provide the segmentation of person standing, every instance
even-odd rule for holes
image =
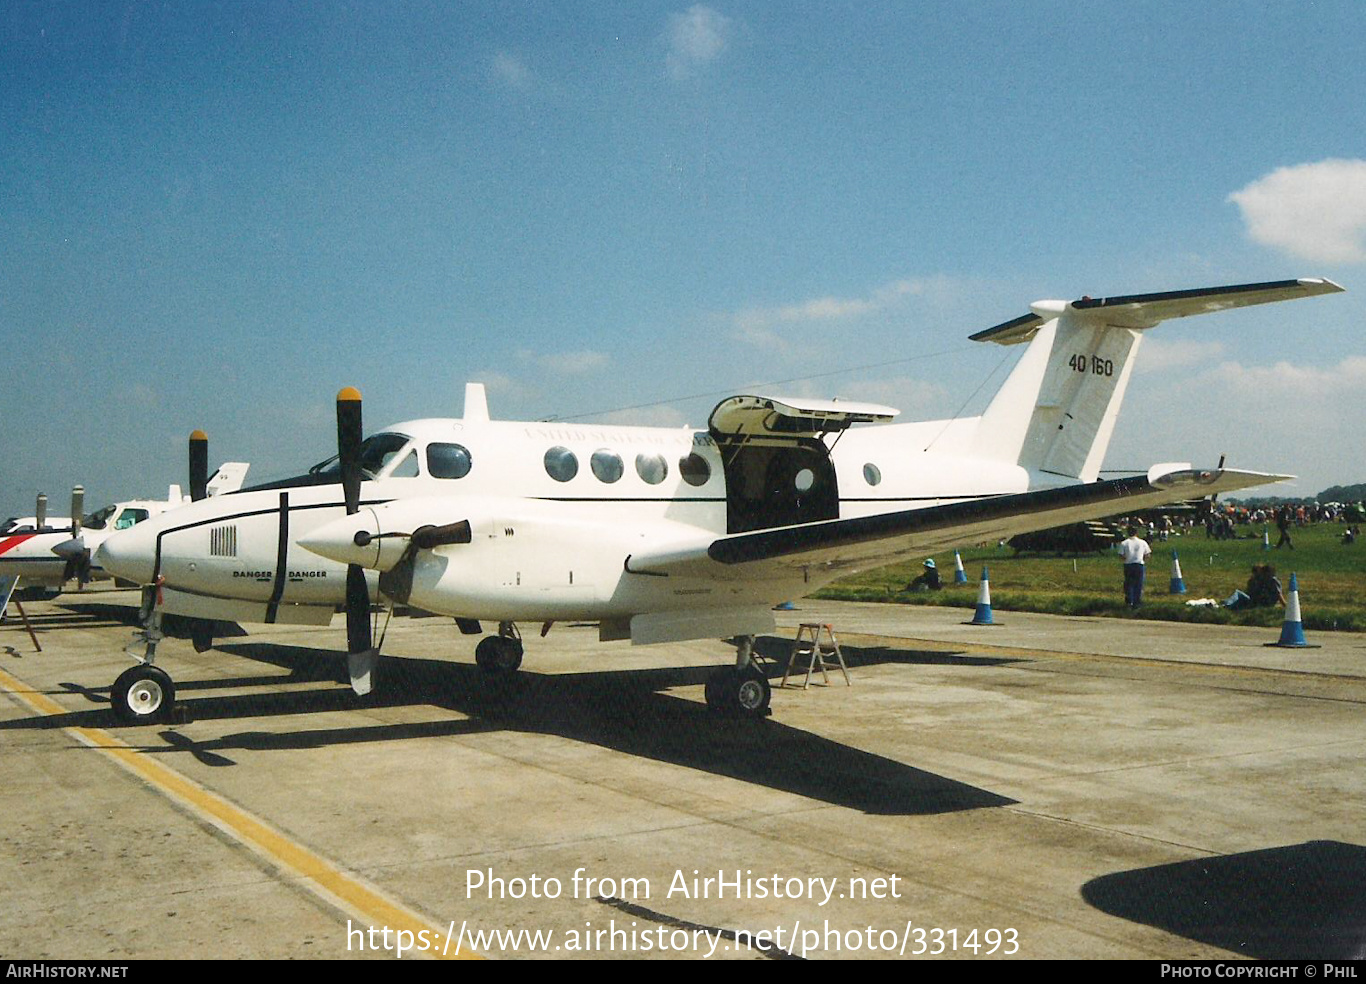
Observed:
[[[1276,524],[1280,533],[1280,537],[1276,545],[1276,549],[1280,549],[1284,545],[1289,546],[1291,550],[1295,549],[1289,533],[1289,528],[1294,517],[1294,513],[1289,505],[1286,505],[1276,513]]]
[[[1137,535],[1135,527],[1129,526],[1126,531],[1127,537],[1120,545],[1119,551],[1124,564],[1124,587],[1125,599],[1130,608],[1136,609],[1140,606],[1146,571],[1146,559],[1152,553],[1148,543]]]

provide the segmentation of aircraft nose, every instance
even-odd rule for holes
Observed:
[[[108,537],[97,549],[94,556],[96,564],[117,577],[140,584],[149,584],[154,580],[155,571],[156,536],[154,532],[141,526],[135,526]]]

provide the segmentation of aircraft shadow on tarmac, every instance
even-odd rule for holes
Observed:
[[[447,708],[467,716],[461,720],[270,732],[242,732],[199,743],[172,729],[159,733],[164,744],[140,748],[151,754],[189,753],[210,766],[230,766],[232,750],[272,751],[352,743],[510,731],[561,736],[643,758],[670,763],[877,815],[925,815],[1014,804],[1015,800],[773,721],[717,716],[701,703],[661,692],[673,688],[702,685],[715,666],[541,674],[524,669],[507,679],[493,679],[471,664],[416,658],[382,657],[378,693],[358,700],[348,688],[279,689],[285,684],[342,683],[346,665],[336,652],[263,643],[235,643],[217,646],[223,652],[288,669],[288,673],[177,682],[177,698],[193,720],[220,720],[426,704]],[[102,706],[87,711],[0,723],[0,731],[20,727],[117,727],[107,706],[108,689],[63,682],[62,687]],[[941,662],[945,654],[887,650],[866,652],[843,647],[850,666],[880,661]],[[215,695],[211,691],[258,686],[263,693]],[[782,661],[767,665],[768,676],[782,676]]]
[[[1082,888],[1083,899],[1103,912],[1258,959],[1366,959],[1366,847],[1335,841],[1311,841],[1305,843],[1115,873],[1092,880]]]

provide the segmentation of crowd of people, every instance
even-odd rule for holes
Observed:
[[[1203,518],[1206,537],[1214,539],[1234,539],[1238,537],[1238,527],[1269,527],[1274,524],[1278,532],[1277,547],[1293,547],[1292,530],[1317,523],[1344,522],[1344,543],[1353,543],[1359,534],[1359,528],[1347,522],[1366,512],[1361,503],[1354,505],[1330,502],[1293,505],[1251,507],[1232,504],[1215,504]]]

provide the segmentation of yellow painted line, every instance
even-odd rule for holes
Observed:
[[[155,761],[103,729],[71,726],[62,729],[85,745],[105,751],[120,766],[224,832],[284,872],[302,879],[304,886],[329,903],[353,915],[366,925],[411,932],[413,940],[432,940],[433,951],[426,954],[441,959],[477,959],[481,956],[463,948],[459,954],[444,951],[449,932],[351,874],[345,873],[332,862],[296,842],[261,819],[165,765]],[[44,715],[66,714],[67,709],[0,669],[0,686],[33,710]],[[422,951],[413,950],[411,956],[423,956]]]

